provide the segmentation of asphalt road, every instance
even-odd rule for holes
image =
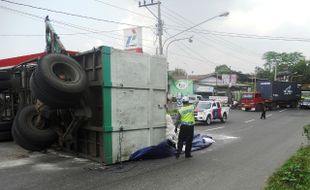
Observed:
[[[24,190],[51,189],[55,190],[86,189],[124,189],[128,190],[147,189],[164,189],[175,190],[186,189],[197,190],[201,189],[206,190],[257,190],[262,188],[267,178],[306,141],[302,134],[302,127],[310,122],[310,110],[288,109],[267,112],[267,120],[259,120],[260,113],[254,112],[245,112],[233,109],[226,124],[218,122],[208,126],[202,124],[195,126],[195,132],[212,136],[216,142],[207,149],[193,152],[194,158],[186,159],[182,155],[178,161],[173,157],[163,159],[124,163],[122,166],[118,165],[107,167],[94,162],[61,154],[51,151],[47,154],[37,153],[29,153],[17,147],[12,143],[0,143],[0,188],[7,190]]]

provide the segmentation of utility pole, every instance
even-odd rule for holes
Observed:
[[[161,2],[159,1],[156,3],[153,2],[153,0],[151,0],[151,3],[147,4],[145,0],[144,0],[142,5],[140,1],[139,2],[139,7],[145,7],[153,16],[157,18],[158,23],[157,24],[157,33],[159,40],[159,55],[163,55],[163,46],[162,42],[163,28],[163,23],[161,19],[161,10],[160,8]],[[148,7],[148,6],[152,6],[154,5],[158,5],[158,10],[157,17]]]
[[[161,2],[159,0],[158,2],[158,28],[157,26],[158,30],[159,44],[159,55],[163,55],[163,50],[162,39],[163,31],[162,33],[163,29],[163,26],[161,18],[161,11],[160,6]]]
[[[275,66],[274,71],[274,81],[276,81],[277,77],[277,62],[275,62],[275,64],[274,68]]]

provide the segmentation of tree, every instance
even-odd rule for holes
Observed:
[[[264,53],[263,58],[266,61],[263,67],[256,70],[257,76],[257,77],[264,78],[272,80],[275,70],[275,65],[277,68],[277,72],[280,73],[289,73],[287,74],[293,73],[293,69],[295,65],[302,61],[305,61],[305,57],[300,52],[284,53],[286,52],[280,53],[278,53],[273,51],[269,51],[269,52]]]
[[[294,79],[293,81],[296,81],[302,83],[310,83],[310,61],[303,60],[298,63],[294,65],[293,66],[291,78],[291,80]]]
[[[223,65],[216,66],[215,68],[215,72],[219,74],[227,74],[231,72],[232,71],[227,65],[223,64]]]
[[[272,68],[275,62],[276,64],[277,60],[277,55],[279,54],[273,51],[268,51],[270,52],[267,52],[263,54],[263,59],[267,62],[264,65],[264,70],[266,70],[270,72],[271,72]]]
[[[263,79],[272,80],[273,76],[273,75],[270,71],[260,67],[257,67],[255,68],[256,78],[261,79]]]
[[[173,77],[180,76],[187,76],[187,72],[183,69],[179,68],[175,68],[175,70],[171,71],[168,72],[168,79],[175,78]]]

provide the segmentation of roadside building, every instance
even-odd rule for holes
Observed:
[[[170,79],[169,84],[170,85],[169,89],[169,93],[174,97],[178,97],[186,95],[195,94],[201,95],[203,98],[207,99],[211,96],[228,96],[230,102],[233,100],[240,100],[240,95],[242,91],[248,91],[251,86],[253,86],[249,84],[254,81],[247,75],[239,76],[241,75],[236,73],[232,74],[226,74],[220,75],[216,73],[209,73],[211,74],[199,75],[177,76]]]

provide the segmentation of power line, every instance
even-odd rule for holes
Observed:
[[[165,6],[163,6],[164,8],[168,10],[167,14],[171,15],[174,18],[178,20],[181,20],[182,24],[185,20],[186,21],[189,23],[193,24],[193,22],[176,12],[172,10]],[[245,48],[233,43],[218,36],[214,36],[222,41],[220,42],[224,41],[226,44],[227,45],[228,43],[231,47],[231,45],[241,49],[246,50],[252,54],[256,56],[258,56],[257,53],[253,53],[253,51],[249,50],[246,48]],[[235,48],[234,48],[229,48],[230,50],[240,53],[238,50],[237,52]],[[170,13],[171,12],[177,15],[179,17],[177,17]],[[208,39],[209,41],[209,39],[204,36],[204,38]],[[203,28],[202,29],[204,28],[200,26],[199,28]],[[226,46],[223,47],[227,48]],[[217,39],[215,40],[219,41]]]
[[[88,35],[89,34],[97,34],[105,36],[109,38],[111,38],[115,39],[119,41],[123,41],[123,39],[114,37],[106,34],[101,34],[102,31],[94,31],[94,29],[92,29],[85,27],[64,22],[55,20],[51,20],[51,22],[53,22],[57,24],[63,25],[71,28],[75,28],[81,30],[87,31],[89,33],[73,33],[76,34],[81,34],[91,38],[98,39],[100,39],[99,38]],[[45,19],[45,17],[43,17],[29,13],[21,11],[3,6],[0,6],[0,8],[7,10],[24,15],[26,15],[32,18],[35,18],[40,20],[40,21]],[[150,48],[148,49],[153,49],[153,47],[151,47],[143,45],[143,47]],[[38,36],[35,34],[31,36]],[[20,35],[18,36],[22,36],[23,35]],[[40,36],[45,36],[43,35],[42,35]],[[121,47],[123,45],[122,43]],[[24,36],[28,36],[26,35],[25,35]],[[72,29],[71,31],[73,31]]]
[[[197,52],[193,50],[191,50],[193,49],[187,46],[189,45],[184,44],[186,43],[180,42],[184,47],[185,45],[185,50],[182,46],[181,48],[177,43],[177,46],[184,52],[192,52],[188,54],[194,54],[197,56],[195,57],[200,57],[200,59],[198,59],[204,63],[211,63],[216,65],[220,65],[220,64],[210,60],[206,58]],[[169,34],[168,32],[165,33]]]
[[[136,15],[146,18],[152,19],[152,20],[155,18],[141,14],[138,13],[128,9],[121,7],[119,7],[119,6],[108,3],[101,0],[93,0],[103,4],[119,9],[124,11],[129,12]]]
[[[112,30],[110,31],[101,31],[85,32],[68,33],[59,33],[56,35],[63,36],[71,36],[80,35],[93,34],[110,33],[110,35],[119,36],[120,36],[120,35],[112,33],[109,32],[119,31],[123,31],[121,30]],[[44,34],[0,34],[1,37],[40,37],[45,36]],[[142,39],[145,41],[152,41],[153,43],[153,40],[147,39]],[[53,22],[55,22],[55,20],[50,20]]]
[[[292,37],[274,36],[266,36],[250,34],[236,33],[232,33],[217,31],[203,30],[199,30],[195,29],[197,30],[191,30],[190,32],[196,33],[199,34],[205,34],[219,36],[223,36],[241,38],[245,38],[263,40],[273,40],[295,42],[310,42],[310,38],[304,38]],[[169,28],[173,30],[181,31],[183,30],[183,29],[179,27],[177,28]],[[170,24],[169,26],[171,26]]]
[[[115,30],[101,31],[94,29],[77,25],[71,24],[73,23],[68,23],[52,19],[51,22],[57,23],[63,25],[79,29],[89,31],[87,32],[66,33],[58,33],[58,35],[69,36],[74,35],[78,35],[95,34],[104,35],[110,37],[110,36],[106,34],[101,34],[104,33],[109,33],[110,35],[114,35],[119,36],[121,35],[111,33],[114,32],[123,31],[121,30]],[[22,14],[40,19],[40,20],[45,18],[43,17],[29,13],[22,11],[21,11],[14,9],[9,8],[4,6],[0,6],[0,8],[15,12]],[[39,34],[0,34],[0,36],[11,37],[20,37],[43,36],[45,35]],[[144,39],[142,40],[149,41],[154,41],[149,39]]]
[[[239,45],[230,41],[219,36],[213,36],[218,39],[216,39],[217,41],[221,40],[219,41],[226,43],[224,44],[228,45],[232,47],[228,49],[232,49],[230,50],[237,52],[235,48],[237,47],[239,49],[245,50],[250,53],[256,56],[262,56],[256,52],[253,51],[249,49]],[[178,19],[178,18],[174,16],[169,13],[169,15],[173,16],[173,17]],[[190,21],[184,17],[181,18],[185,18],[183,19],[188,20],[189,23]],[[202,28],[201,26],[200,28]],[[224,47],[226,47],[225,45]],[[239,51],[238,53],[240,53]]]
[[[161,7],[161,1],[158,0],[158,1],[154,3],[152,0],[151,3],[147,3],[144,0],[142,5],[140,1],[139,2],[139,7],[145,7],[153,16],[157,18],[157,29],[158,43],[159,55],[163,55],[163,45],[162,41],[163,29],[163,23],[161,17],[161,10],[160,5]],[[153,6],[156,5],[158,6],[158,11],[156,16],[148,7],[151,6]]]
[[[246,61],[246,63],[252,63],[252,61],[244,60],[246,59],[240,58],[240,57],[227,52],[225,52],[222,50],[218,48],[212,44],[208,44],[202,40],[201,41],[197,40],[201,43],[205,44],[207,46],[211,46],[217,51],[225,55],[227,55],[227,54],[234,58],[242,61]],[[213,41],[212,40],[206,37],[207,36],[201,36],[205,39],[209,41]],[[172,17],[177,19],[178,21],[179,19],[179,17],[176,17],[167,12],[167,14],[171,15]],[[183,17],[183,21],[182,19],[181,23],[184,23],[184,20],[189,20],[187,19],[182,16],[180,17]],[[226,46],[223,47],[227,48]],[[233,51],[235,51],[234,48]],[[192,21],[187,21],[190,22]],[[185,30],[180,30],[183,31]],[[257,65],[256,63],[255,65]]]
[[[308,42],[309,39],[301,38],[292,38],[282,37],[266,36],[248,35],[246,37],[246,34],[227,33],[223,33],[217,34],[219,33],[214,33],[210,35],[212,35],[217,38],[227,43],[231,46],[231,45],[239,48],[241,47],[241,48],[246,50],[252,54],[258,56],[256,52],[255,54],[254,51],[248,49],[238,45],[231,42],[220,37],[223,36],[233,37],[246,38],[260,39],[269,40],[276,40],[289,41]],[[172,10],[167,8],[168,7],[162,6],[167,9],[171,11],[168,12],[173,12],[181,17],[185,20],[189,20],[188,19],[179,14]],[[234,49],[232,49],[233,47],[229,48],[231,49],[234,51],[237,51]],[[213,31],[208,31],[211,32],[215,32]],[[181,29],[184,30],[184,28]],[[195,33],[198,34],[198,32]],[[240,53],[239,51],[238,53]],[[252,63],[251,61],[250,63]]]
[[[209,63],[217,65],[221,65],[220,64],[206,58],[197,52],[188,47],[188,45],[184,44],[186,43],[180,42],[184,47],[185,45],[185,48],[183,48],[178,45],[177,46],[181,49],[182,49],[183,52],[186,52],[193,55],[193,53],[195,57],[192,57],[192,59],[195,59],[201,62],[205,63]],[[173,18],[174,16],[170,14],[167,11],[166,13],[172,16]],[[166,32],[167,34],[171,36],[167,31]],[[196,57],[200,57],[201,58],[196,58]],[[174,38],[173,36],[172,38]],[[199,66],[201,66],[200,64]],[[184,58],[184,55],[183,56]]]
[[[19,3],[11,1],[5,0],[1,0],[1,1],[12,4],[22,6],[31,8],[35,9],[42,10],[59,14],[62,14],[75,17],[79,17],[80,18],[93,20],[98,21],[111,23],[116,24],[126,25],[130,26],[141,27],[149,28],[151,26],[141,26],[133,24],[126,23],[115,21],[104,19],[94,17],[83,15],[72,13],[56,10],[54,10],[46,8],[34,6],[32,5]]]

